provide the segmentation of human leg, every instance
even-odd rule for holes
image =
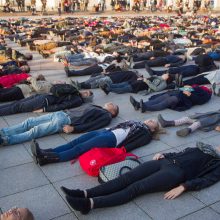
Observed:
[[[23,94],[20,88],[18,87],[11,87],[13,88],[8,88],[0,89],[0,102],[5,102],[10,101],[19,100],[24,98]]]
[[[77,140],[78,144],[73,142],[68,144],[67,146],[63,145],[64,146],[59,147],[58,151],[55,149],[52,151],[58,153],[61,162],[62,161],[68,161],[79,156],[84,153],[95,147],[115,147],[116,145],[116,139],[113,133],[109,131],[105,130],[103,131],[97,131],[98,133],[92,137],[89,138],[83,141],[81,141]],[[69,150],[64,150],[67,149]]]
[[[6,143],[11,145],[12,144],[16,144],[24,142],[41,137],[52,134],[56,133],[62,130],[63,126],[71,123],[71,121],[69,117],[63,112],[57,112],[56,114],[52,113],[53,114],[49,114],[49,116],[47,119],[41,118],[41,120],[35,121],[30,121],[29,125],[28,125],[27,121],[22,128],[23,129],[24,129],[26,125],[26,129],[31,125],[30,129],[25,131],[22,133],[5,136],[2,137],[4,138]],[[16,129],[20,129],[22,127],[18,128]]]

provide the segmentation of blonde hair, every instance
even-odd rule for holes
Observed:
[[[156,140],[160,140],[160,134],[166,134],[166,130],[165,129],[161,127],[158,121],[156,121],[157,125],[154,130],[153,133],[153,139]]]

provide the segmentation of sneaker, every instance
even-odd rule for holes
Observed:
[[[100,85],[100,89],[102,89],[106,95],[108,95],[110,91],[109,90],[107,85],[105,84],[101,86]]]
[[[184,128],[182,129],[177,131],[176,134],[178,136],[183,137],[187,136],[191,133],[191,129],[189,128]]]
[[[136,101],[133,97],[134,96],[130,96],[130,102],[133,106],[135,110],[139,110],[140,108],[140,103]]]
[[[145,112],[143,99],[140,100],[140,105],[141,113],[144,113]]]

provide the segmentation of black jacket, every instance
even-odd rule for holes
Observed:
[[[203,166],[201,170],[202,170],[195,178],[188,180],[184,183],[181,185],[184,185],[185,189],[189,191],[192,190],[199,190],[205,188],[214,184],[220,180],[220,159],[215,158],[213,157],[208,163]],[[183,151],[178,153],[170,153],[164,154],[165,158],[170,159],[175,159],[175,158],[183,156],[186,152],[188,153],[192,153],[196,149],[198,148],[187,148]]]
[[[90,104],[86,104],[82,106],[74,109],[72,109],[65,111],[69,116],[71,120],[71,123],[74,127],[74,133],[80,133],[82,132],[95,130],[106,126],[111,123],[112,118],[111,113],[99,106],[94,105]],[[81,110],[81,114],[80,112]]]
[[[63,110],[71,108],[77,107],[83,104],[83,100],[81,96],[79,95],[70,95],[59,97],[57,97],[53,95],[45,95],[45,99],[47,100],[47,106],[44,107],[44,112],[53,112],[61,110]]]
[[[149,128],[142,127],[137,129],[122,142],[118,147],[120,147],[124,146],[127,152],[131,151],[139,147],[146,145],[151,142],[152,138],[152,133]]]

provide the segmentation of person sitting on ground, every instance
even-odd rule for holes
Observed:
[[[9,145],[21,143],[37,138],[63,131],[65,133],[79,133],[86,132],[94,130],[99,129],[110,124],[111,120],[117,116],[119,112],[119,107],[112,103],[107,103],[102,107],[91,104],[88,103],[76,108],[68,109],[70,110],[60,111],[36,117],[32,117],[27,119],[23,122],[17,125],[0,129],[0,144],[5,145]]]
[[[5,212],[1,214],[0,212],[0,219],[3,220],[34,220],[34,216],[33,215],[29,210],[30,209],[24,208],[20,208],[14,207],[16,208],[12,208]]]
[[[157,133],[159,129],[159,125],[157,121],[152,119],[150,119],[143,122],[129,121],[123,122],[109,129],[104,129],[90,132],[83,135],[66,144],[57,147],[52,149],[41,150],[37,142],[33,141],[31,145],[32,153],[35,159],[35,161],[41,165],[58,162],[63,162],[75,159],[84,153],[95,147],[103,148],[106,147],[120,147],[125,146],[126,150],[129,151],[147,144],[153,139],[153,135]]]
[[[137,110],[141,109],[142,114],[146,111],[157,111],[162,110],[168,108],[178,111],[183,111],[189,109],[193,106],[196,105],[200,105],[204,104],[210,100],[212,95],[212,91],[206,87],[204,86],[185,86],[176,90],[170,91],[150,97],[149,101],[143,102],[142,98],[138,103],[131,95],[130,97],[130,101],[133,106],[134,106],[135,110]]]
[[[196,114],[180,118],[181,119],[171,120],[169,121],[164,119],[160,113],[158,116],[158,120],[162,127],[167,127],[178,126],[187,124],[191,125],[186,128],[181,129],[176,132],[177,135],[182,137],[186,136],[199,129],[203,131],[208,132],[213,130],[220,131],[220,110],[216,110],[218,111],[212,111],[204,113],[196,113]]]
[[[176,198],[185,192],[199,190],[210,186],[216,183],[220,180],[220,147],[216,147],[199,142],[196,148],[187,148],[180,152],[166,153],[162,154],[158,152],[153,158],[153,160],[145,162],[132,170],[124,174],[119,177],[101,185],[96,186],[92,188],[84,190],[78,189],[72,190],[62,186],[61,189],[64,193],[69,204],[73,209],[79,211],[83,214],[89,213],[92,209],[103,208],[121,205],[133,200],[137,197],[146,194],[167,191],[164,195],[164,199],[174,199]]]
[[[157,92],[161,91],[165,89],[172,83],[173,79],[169,74],[165,74],[161,76],[152,76],[148,78],[140,77],[137,80],[133,81],[128,81],[116,84],[106,83],[100,85],[100,87],[105,93],[107,95],[110,93],[108,92],[112,92],[120,94],[125,93],[137,93],[144,90],[146,91],[146,94],[148,94],[152,92]]]
[[[1,105],[0,108],[0,116],[15,114],[17,113],[32,112],[40,113],[45,112],[53,112],[67,109],[77,107],[83,104],[86,100],[90,102],[93,97],[93,93],[91,91],[87,90],[80,92],[77,90],[72,94],[70,94],[59,97],[51,94],[39,94],[33,95],[27,98],[22,99],[9,104]]]

